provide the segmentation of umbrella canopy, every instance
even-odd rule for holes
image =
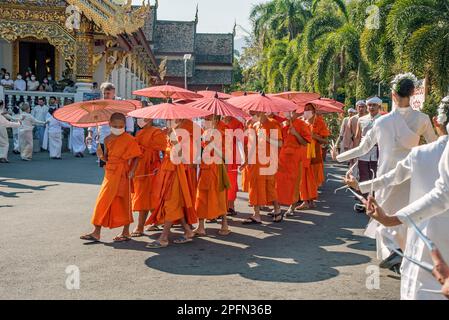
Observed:
[[[84,128],[94,127],[98,125],[99,126],[108,125],[109,123],[109,121],[105,121],[107,122],[91,123],[81,123],[83,124],[71,123],[71,124],[73,127]]]
[[[239,97],[249,95],[259,94],[259,92],[249,91],[234,91],[236,92],[232,92],[231,95],[233,97]]]
[[[320,100],[328,102],[333,105],[340,108],[343,108],[345,105],[342,103],[333,99],[327,98],[320,98]]]
[[[273,94],[269,95],[272,96],[289,100],[299,105],[300,104],[306,103],[320,98],[320,95],[316,93],[298,92],[285,92],[281,93]]]
[[[129,112],[141,108],[142,106],[140,102],[135,100],[93,100],[91,101],[84,101],[65,106],[55,111],[53,115],[54,118],[60,121],[70,123],[70,124],[84,127],[88,125],[90,126],[105,122],[109,122],[110,117],[114,113],[121,113],[126,115]]]
[[[191,107],[210,112],[215,115],[225,116],[240,117],[248,117],[248,114],[236,107],[223,100],[219,99],[219,95],[215,93],[215,96],[211,98],[206,98],[200,99],[194,102],[184,105]]]
[[[180,87],[172,86],[167,84],[167,85],[148,87],[150,88],[141,89],[133,92],[134,95],[142,96],[151,98],[170,99],[191,99],[202,98],[202,95],[196,93]]]
[[[156,105],[129,112],[128,115],[129,116],[137,118],[152,119],[165,119],[169,120],[178,119],[190,119],[198,117],[204,117],[212,114],[212,112],[202,110],[190,107],[186,105],[175,104],[171,103],[165,103]]]
[[[286,99],[275,97],[266,96],[263,92],[262,94],[249,95],[245,96],[231,98],[227,102],[245,111],[255,111],[268,113],[279,112],[287,112],[292,111],[298,108],[296,104]]]
[[[298,113],[303,113],[306,105],[307,104],[309,103],[314,105],[316,110],[318,114],[335,113],[344,113],[344,110],[338,107],[331,103],[331,101],[320,99],[316,99],[318,100],[309,101],[311,102],[301,104],[297,110],[295,111]]]
[[[217,94],[219,99],[228,99],[232,98],[232,95],[220,92],[205,90],[203,91],[198,91],[197,93],[201,95],[205,98],[214,98]]]

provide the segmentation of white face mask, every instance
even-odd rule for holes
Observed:
[[[9,80],[10,77],[7,75],[5,76],[5,80]]]
[[[137,125],[141,128],[145,127],[147,124],[146,120],[141,118],[137,119]]]
[[[118,136],[122,135],[125,131],[125,128],[112,128],[111,126],[111,133],[114,135]]]
[[[18,80],[21,80],[22,78],[21,74],[20,76],[19,74],[17,77]]]
[[[304,117],[306,120],[310,120],[313,116],[313,112],[311,111],[304,111]]]
[[[31,77],[31,80],[34,81],[37,79],[35,77]]]

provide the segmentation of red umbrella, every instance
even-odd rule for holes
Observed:
[[[189,106],[170,103],[165,103],[157,105],[148,107],[133,111],[128,113],[128,117],[129,116],[137,118],[152,119],[165,119],[169,120],[176,119],[190,119],[198,117],[203,117],[213,114],[210,112],[190,107]]]
[[[319,99],[327,102],[328,102],[337,107],[342,108],[345,106],[344,104],[340,102],[333,99],[327,98],[321,98]]]
[[[186,106],[195,108],[210,112],[215,115],[227,116],[238,117],[248,117],[248,114],[236,107],[223,100],[219,99],[219,95],[216,93],[214,97],[210,98],[204,98],[188,104],[184,106]]]
[[[309,102],[311,104],[313,104],[318,114],[335,113],[344,113],[344,110],[334,105],[329,101],[321,99],[317,99]],[[303,113],[306,105],[307,103],[302,103],[296,111],[298,113]]]
[[[236,92],[232,92],[231,95],[233,97],[239,97],[243,96],[250,95],[258,94],[258,92],[250,91],[234,91]]]
[[[142,96],[151,98],[170,99],[191,99],[202,98],[201,95],[183,88],[173,86],[166,84],[168,85],[156,86],[138,90],[133,92],[134,95]]]
[[[245,96],[230,98],[227,102],[245,111],[255,111],[268,113],[281,112],[287,112],[295,110],[298,106],[294,103],[286,99],[274,97],[267,96],[263,93],[261,94],[249,95]]]
[[[87,101],[79,102],[65,106],[55,111],[53,115],[55,119],[75,125],[82,126],[91,126],[99,124],[99,123],[108,122],[113,113],[121,113],[126,115],[129,112],[141,108],[142,106],[140,102],[135,100],[93,100],[91,101]]]
[[[228,99],[232,98],[232,95],[220,92],[205,90],[203,91],[198,91],[197,93],[201,95],[205,98],[214,98],[216,95],[217,94],[219,99]]]
[[[310,101],[315,100],[320,98],[320,95],[316,93],[298,92],[282,92],[284,93],[280,93],[269,95],[272,96],[282,98],[289,100],[297,104],[301,104],[306,103]]]

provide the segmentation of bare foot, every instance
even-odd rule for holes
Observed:
[[[219,235],[223,236],[227,236],[232,232],[228,229],[220,229],[218,232]]]
[[[207,236],[207,234],[205,230],[206,229],[199,229],[199,228],[193,231],[194,238],[195,237],[203,237]]]

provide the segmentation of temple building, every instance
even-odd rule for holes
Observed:
[[[0,5],[0,66],[10,72],[14,79],[19,72],[23,75],[30,70],[40,81],[48,75],[59,81],[73,81],[76,85],[76,93],[72,96],[76,100],[88,99],[92,91],[92,84],[111,80],[116,86],[118,95],[124,98],[133,98],[132,91],[160,83],[170,82],[175,85],[184,86],[185,79],[190,90],[206,89],[219,90],[232,83],[233,47],[233,33],[225,34],[207,34],[197,33],[198,11],[194,21],[166,21],[157,19],[158,2],[151,6],[144,1],[141,6],[133,6],[130,0],[1,0]],[[6,94],[10,91],[0,87]]]

